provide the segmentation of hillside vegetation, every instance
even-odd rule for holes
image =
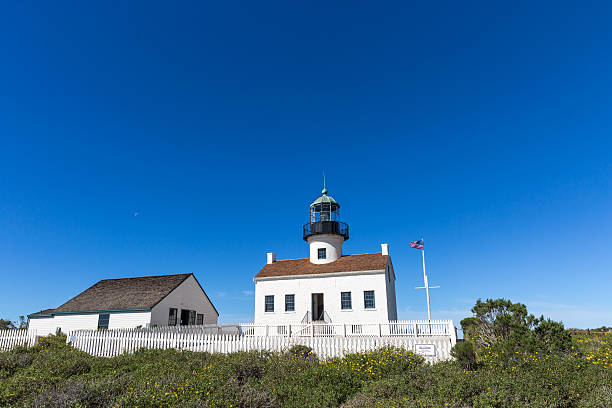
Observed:
[[[487,337],[500,328],[488,317],[489,326],[478,328],[478,315],[475,311],[476,319],[466,323],[471,324],[471,340],[459,343],[453,353],[458,360],[430,365],[412,353],[401,349],[386,348],[367,353],[353,354],[341,359],[320,361],[305,347],[297,347],[284,353],[238,353],[227,355],[168,350],[145,350],[112,358],[93,357],[66,345],[64,336],[49,336],[31,349],[20,348],[0,354],[0,407],[306,407],[571,407],[612,408],[612,335],[577,333],[570,337],[568,332],[548,322],[536,333],[539,322],[525,332],[511,334],[513,329],[521,331],[519,319],[510,319],[516,327],[503,335]],[[502,320],[509,317],[501,311]],[[485,333],[488,340],[480,343]]]

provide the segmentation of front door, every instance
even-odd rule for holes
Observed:
[[[181,326],[186,325],[184,326],[189,325],[189,310],[181,309],[180,320],[180,324]]]
[[[324,308],[323,293],[312,293],[312,321],[320,320],[324,320]]]

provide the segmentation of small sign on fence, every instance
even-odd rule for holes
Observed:
[[[415,353],[418,355],[428,357],[435,357],[436,355],[436,348],[434,344],[415,344]]]

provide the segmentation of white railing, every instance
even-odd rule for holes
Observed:
[[[456,342],[456,334],[452,321],[448,320],[429,321],[423,320],[419,321],[393,321],[382,323],[337,323],[331,324],[319,322],[314,322],[303,324],[266,325],[247,323],[235,324],[239,334],[246,336],[269,336],[292,337],[382,337],[390,336],[399,337],[407,336],[412,337],[428,337],[435,336],[452,337]]]
[[[264,350],[276,352],[284,351],[297,344],[308,346],[322,359],[341,357],[348,353],[368,351],[385,346],[392,346],[418,352],[426,350],[424,357],[431,362],[450,359],[450,350],[455,343],[451,338],[439,336],[421,337],[400,336],[366,337],[342,337],[338,336],[322,337],[254,336],[232,335],[219,335],[171,331],[82,330],[69,333],[67,339],[74,347],[93,355],[110,357],[133,352],[141,348],[160,349],[170,348],[200,352],[221,353],[229,353],[241,351]]]
[[[279,337],[380,337],[391,336],[428,337],[435,336],[452,337],[456,341],[455,329],[451,320],[416,320],[414,321],[394,321],[379,323],[327,323],[320,321],[306,323],[266,325],[262,324],[244,323],[217,325],[213,324],[194,326],[166,326],[138,328],[112,329],[127,332],[157,332],[228,335]]]
[[[142,327],[118,328],[110,329],[115,331],[130,332],[162,332],[181,333],[204,334],[231,334],[235,335],[239,334],[239,330],[237,324],[224,324],[220,325],[214,324],[205,324],[207,325],[167,326],[152,326]]]
[[[14,347],[19,346],[33,346],[36,342],[36,337],[35,333],[28,333],[28,329],[9,329],[5,330],[0,330],[0,351],[10,350]]]

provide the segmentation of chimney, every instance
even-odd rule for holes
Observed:
[[[276,254],[269,252],[267,254],[267,264],[272,264],[272,263],[276,262]]]
[[[384,243],[382,245],[381,243],[382,255],[387,256],[389,255],[389,248],[388,244]]]

